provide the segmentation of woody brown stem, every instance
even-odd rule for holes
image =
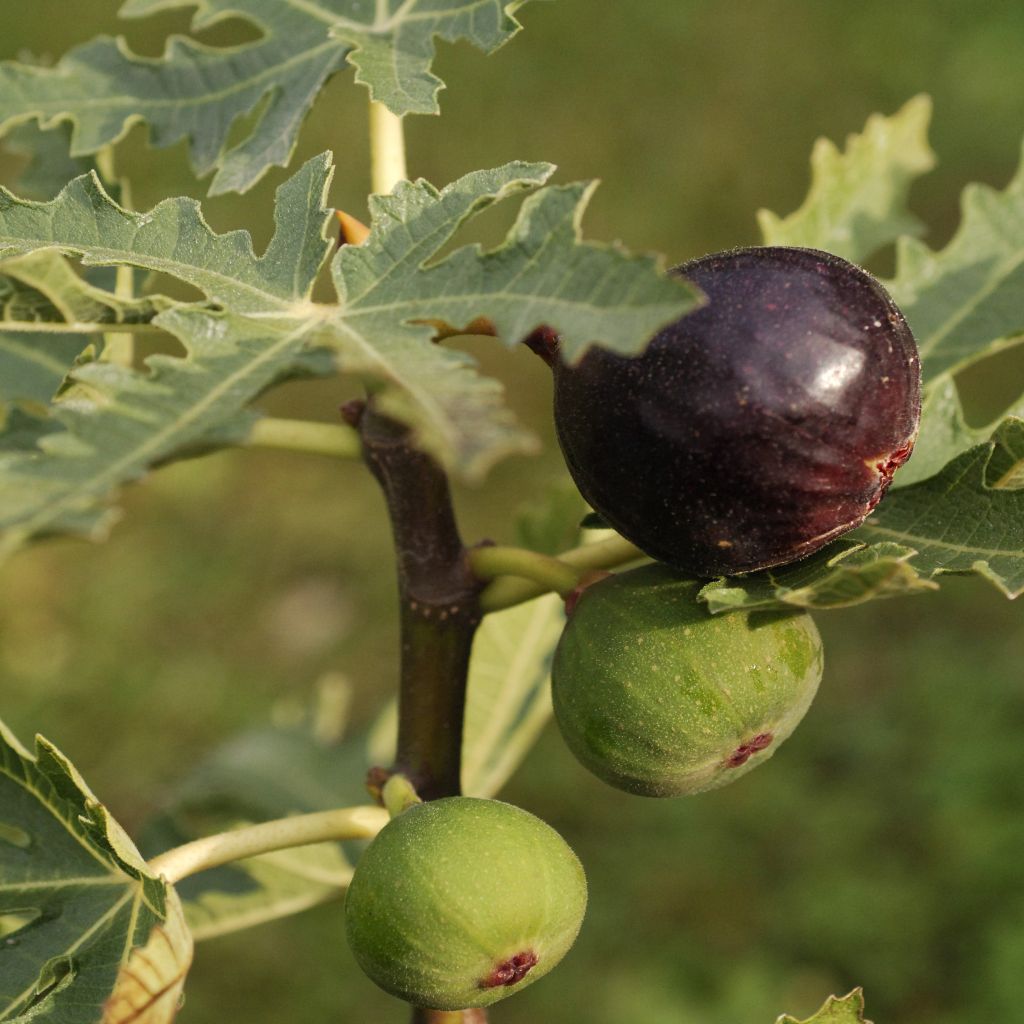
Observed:
[[[364,459],[382,488],[390,516],[397,557],[401,642],[398,743],[395,769],[409,777],[422,799],[459,794],[462,733],[467,675],[472,640],[481,617],[478,598],[483,585],[472,573],[456,522],[447,476],[433,458],[412,446],[408,429],[375,411],[371,404],[346,409],[346,416],[357,425],[362,441]]]

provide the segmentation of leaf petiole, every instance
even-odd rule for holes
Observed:
[[[359,458],[362,449],[358,434],[353,428],[343,425],[267,417],[263,417],[255,422],[242,443],[245,447],[285,450],[342,458]]]
[[[273,851],[331,841],[373,838],[389,820],[387,811],[377,806],[359,806],[348,808],[295,816],[249,826],[203,838],[169,850],[150,861],[148,866],[151,872],[174,884],[191,875],[222,865]]]
[[[558,558],[522,548],[507,546],[481,546],[469,552],[470,565],[477,578],[494,581],[497,577],[510,576],[533,582],[543,588],[542,592],[553,591],[563,596],[569,594],[580,582],[583,572]]]
[[[614,568],[646,557],[641,550],[619,535],[604,540],[585,544],[553,557],[515,548],[487,547],[474,549],[470,554],[471,565],[476,575],[493,580],[481,593],[480,606],[485,614],[518,605],[550,591],[566,595],[591,571]]]

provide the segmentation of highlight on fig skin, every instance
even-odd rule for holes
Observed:
[[[673,269],[704,292],[708,303],[657,333],[643,354],[632,359],[594,348],[574,367],[551,355],[551,340],[537,332],[529,345],[553,366],[555,426],[566,463],[583,497],[617,531],[654,558],[699,577],[738,574],[796,561],[860,524],[881,500],[897,468],[910,456],[920,419],[920,363],[914,338],[902,314],[880,284],[863,270],[832,254],[801,248],[759,247],[712,254]]]

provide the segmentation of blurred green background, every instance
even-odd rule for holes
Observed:
[[[940,594],[818,616],[829,654],[825,683],[811,714],[780,755],[734,787],[684,801],[648,801],[613,792],[583,773],[550,730],[505,794],[555,824],[581,855],[593,886],[588,920],[576,948],[553,976],[494,1010],[495,1022],[767,1024],[782,1010],[806,1016],[830,993],[865,985],[870,1017],[880,1024],[951,1024],[1019,1020],[1024,1002],[1024,623],[1019,609],[976,580],[949,579]],[[914,204],[937,246],[956,228],[959,190],[971,179],[1003,186],[1016,165],[1024,122],[1024,7],[1016,0],[932,3],[660,0],[631,4],[560,0],[523,9],[524,33],[491,59],[463,46],[441,48],[442,116],[408,124],[410,172],[441,184],[471,169],[518,158],[554,160],[561,179],[603,179],[585,225],[588,236],[664,253],[672,262],[756,239],[753,213],[760,205],[788,213],[807,190],[810,144],[821,133],[840,141],[876,110],[890,113],[920,90],[933,94],[938,168],[914,190]],[[354,683],[356,729],[366,725],[393,690],[395,673],[392,565],[381,502],[361,467],[266,453],[231,452],[170,467],[123,494],[124,519],[104,546],[62,540],[37,546],[6,568],[0,595],[0,714],[25,739],[38,730],[59,743],[129,829],[154,812],[176,779],[227,735],[268,722],[281,700],[307,701],[322,673],[339,669]],[[200,946],[182,1023],[405,1021],[407,1012],[361,976],[345,946],[339,905]],[[549,384],[537,359],[473,344],[487,371],[507,381],[511,406],[542,436],[544,453],[501,466],[481,490],[457,494],[467,538],[511,539],[509,509],[563,475],[549,421]],[[118,24],[115,0],[40,0],[4,10],[3,55],[60,53],[99,31],[124,31],[140,53],[157,54],[167,32],[187,28],[187,12]],[[365,94],[343,73],[324,92],[302,134],[297,161],[329,147],[338,161],[331,201],[363,216],[368,185]],[[206,192],[189,174],[182,147],[152,153],[138,126],[121,146],[140,208],[173,194]],[[265,244],[278,169],[248,195],[212,200],[206,210],[217,230],[246,225]],[[318,381],[290,386],[264,402],[273,412],[330,420],[351,386]],[[1019,352],[964,380],[976,416],[1024,378]],[[237,22],[203,34],[212,43],[236,37]],[[508,221],[497,211],[481,230],[493,238]]]

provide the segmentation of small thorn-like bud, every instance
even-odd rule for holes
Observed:
[[[356,218],[340,210],[336,210],[335,215],[340,224],[339,237],[339,245],[360,245],[366,240],[370,233],[370,229]]]
[[[359,426],[366,408],[366,402],[360,399],[354,399],[342,405],[339,410],[342,420],[350,426],[357,429]]]
[[[552,328],[546,325],[541,325],[523,340],[523,344],[536,354],[550,366],[554,363],[557,356],[560,340],[558,333]]]

